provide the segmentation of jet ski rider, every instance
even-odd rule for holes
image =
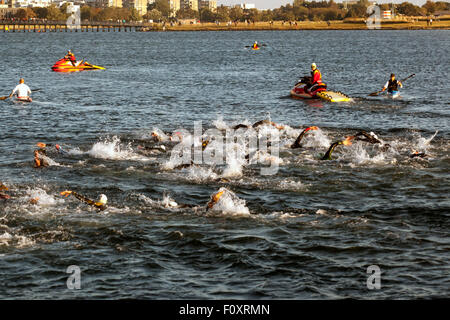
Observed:
[[[76,66],[76,59],[73,53],[69,50],[64,58],[64,59],[68,60],[73,64],[71,65]]]
[[[315,63],[312,63],[311,68],[311,78],[310,82],[306,85],[305,90],[307,92],[313,92],[319,88],[321,87],[326,88],[326,84],[322,82],[322,78],[320,70],[317,67]]]

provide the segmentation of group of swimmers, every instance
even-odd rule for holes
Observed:
[[[325,154],[319,159],[324,160],[331,160],[333,151],[337,146],[342,145],[347,146],[352,144],[352,141],[359,141],[371,144],[377,144],[380,146],[379,150],[383,152],[392,147],[388,143],[384,143],[372,132],[367,132],[362,130],[342,140],[338,140],[332,143]],[[40,168],[49,166],[49,162],[47,156],[47,147],[54,146],[56,151],[60,154],[68,154],[68,151],[64,150],[59,144],[49,144],[40,142],[36,144],[38,148],[34,152],[34,168]],[[101,194],[97,201],[92,200],[85,196],[71,190],[66,190],[59,193],[63,196],[67,197],[71,195],[77,199],[101,212],[106,209],[108,200],[106,195]],[[273,127],[282,131],[285,127],[269,120],[261,120],[251,125],[239,124],[234,126],[233,129],[253,128],[257,129],[264,125]],[[179,131],[171,135],[166,135],[165,140],[162,133],[152,131],[151,135],[154,142],[173,141],[182,141],[183,136]],[[302,141],[306,134],[311,131],[318,130],[318,126],[309,126],[301,132],[290,146],[291,149],[295,149],[302,148]],[[222,190],[212,195],[210,200],[206,206],[206,211],[212,209],[220,199],[225,191]],[[0,183],[0,200],[6,200],[11,197],[5,192],[9,190],[4,184]],[[181,204],[171,201],[167,206],[173,208],[180,208],[191,207],[193,205]],[[413,158],[417,157],[424,158],[428,156],[423,152],[414,151],[408,157]],[[210,138],[202,138],[202,151],[206,148],[210,142]],[[173,169],[181,169],[195,164],[191,160],[191,163],[178,166]],[[33,204],[36,204],[40,198],[34,198],[29,201]],[[246,155],[247,160],[250,155]]]

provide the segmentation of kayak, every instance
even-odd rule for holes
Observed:
[[[32,102],[32,101],[31,97],[23,98],[16,97],[16,98],[15,100],[19,102]]]
[[[391,91],[393,92],[388,92],[387,96],[393,99],[394,99],[400,96],[400,92],[398,91]]]
[[[59,60],[53,65],[52,70],[56,72],[76,72],[88,70],[103,70],[106,68],[99,66],[93,65],[89,63],[82,60],[82,61],[77,62],[75,66],[68,60],[63,58]]]
[[[252,47],[252,50],[259,50],[261,48],[259,47],[255,47],[257,48]]]
[[[340,92],[336,91],[329,91],[324,87],[320,87],[316,90],[312,92],[308,91],[305,91],[305,86],[299,86],[294,87],[290,92],[292,98],[297,99],[320,99],[325,100],[331,102],[347,102],[351,101],[351,98],[344,94]]]

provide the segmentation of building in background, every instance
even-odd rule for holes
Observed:
[[[86,4],[90,5],[90,6],[98,8],[115,7],[119,7],[119,8],[123,7],[122,2],[122,0],[84,0]],[[75,1],[77,5],[77,3],[79,2]]]
[[[216,12],[217,10],[217,0],[198,0],[199,2],[199,10],[204,8],[208,9],[213,12]]]
[[[48,7],[53,2],[50,0],[15,0],[13,3],[13,7],[17,8],[36,7]]]
[[[168,0],[169,2],[170,12],[170,16],[173,17],[175,16],[177,11],[180,10],[181,5],[180,0]]]
[[[8,1],[6,0],[0,0],[0,8],[4,9],[8,8]]]
[[[181,0],[180,6],[181,4],[181,9],[189,9],[189,8],[195,11],[198,11],[199,9],[199,0]]]
[[[241,6],[240,7],[245,10],[246,9],[254,9],[256,8],[255,4],[247,3],[243,3],[239,5]]]
[[[383,11],[382,14],[382,18],[385,19],[390,19],[392,18],[392,14],[391,10],[385,10],[387,11]]]
[[[123,7],[132,9],[132,8],[136,9],[140,16],[141,15],[142,16],[146,14],[147,12],[147,0],[122,0],[122,5]]]

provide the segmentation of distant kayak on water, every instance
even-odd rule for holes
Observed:
[[[78,62],[73,65],[71,61],[63,58],[63,59],[58,60],[52,67],[52,71],[59,72],[76,72],[88,70],[105,70],[105,68],[100,66],[93,65],[89,63],[82,60]]]

